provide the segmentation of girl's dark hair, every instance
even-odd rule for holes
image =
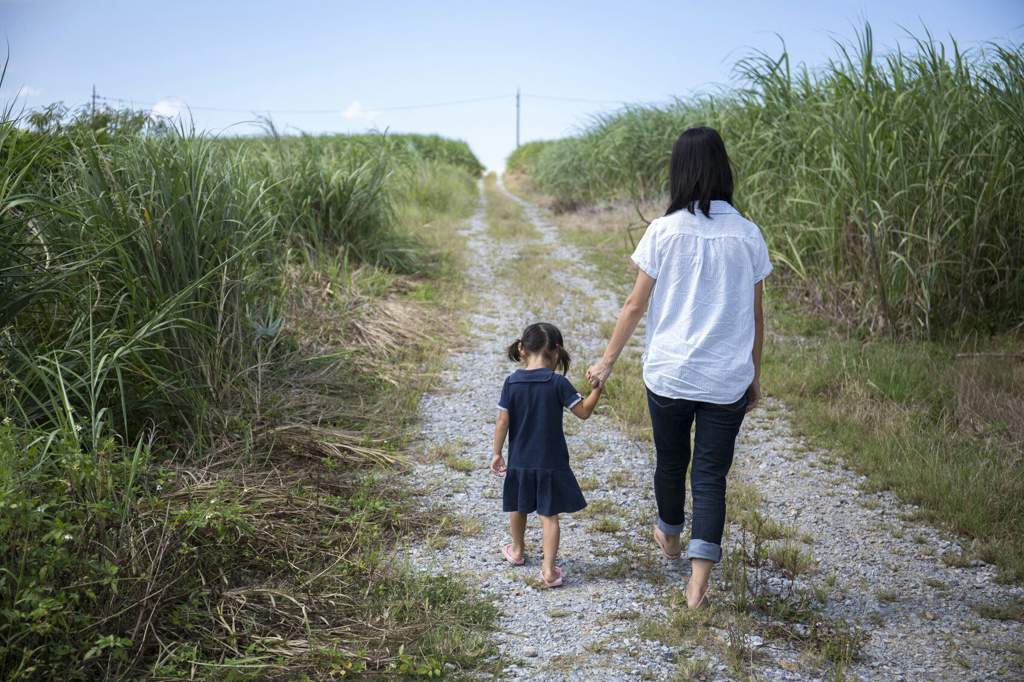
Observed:
[[[710,217],[710,205],[712,200],[721,200],[732,203],[733,195],[733,179],[729,160],[723,140],[717,131],[709,127],[693,127],[684,131],[674,143],[671,157],[669,184],[670,201],[666,215],[686,208],[691,214],[695,214],[695,204],[705,216]]]
[[[523,332],[521,337],[512,342],[507,349],[509,359],[515,362],[522,361],[522,351],[536,354],[541,353],[554,363],[556,368],[560,368],[563,374],[567,373],[570,365],[570,357],[563,344],[563,336],[559,329],[550,323],[541,322],[529,325]]]

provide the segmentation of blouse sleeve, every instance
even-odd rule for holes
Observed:
[[[754,258],[754,285],[762,281],[772,272],[773,267],[770,261],[768,249],[766,242],[760,232],[758,232],[758,238]]]
[[[563,375],[555,375],[559,377],[559,393],[560,399],[564,407],[570,409],[583,399],[581,395],[567,378]]]
[[[660,260],[657,248],[656,222],[652,222],[647,228],[643,236],[637,245],[631,257],[632,261],[643,271],[651,277],[657,279],[660,268]]]
[[[508,411],[510,402],[510,397],[509,380],[506,378],[502,388],[500,396],[497,405],[498,408],[503,411]]]

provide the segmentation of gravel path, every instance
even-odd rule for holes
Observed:
[[[476,293],[466,346],[448,359],[438,389],[422,398],[421,449],[427,454],[417,473],[435,492],[431,500],[466,521],[445,543],[420,544],[405,550],[413,564],[438,573],[460,574],[496,601],[502,613],[496,634],[506,677],[536,680],[602,680],[671,679],[687,659],[707,661],[707,679],[735,679],[736,671],[713,643],[730,635],[710,624],[706,644],[669,645],[642,635],[672,617],[666,604],[683,587],[688,565],[663,561],[649,538],[654,512],[652,485],[653,456],[651,443],[631,441],[613,419],[600,411],[586,423],[567,415],[567,439],[575,473],[582,482],[591,478],[597,487],[586,493],[591,511],[563,517],[560,562],[568,577],[564,589],[539,589],[540,521],[531,516],[527,537],[529,557],[525,568],[511,568],[501,560],[500,545],[508,541],[507,516],[500,511],[501,481],[487,472],[496,401],[503,379],[514,368],[504,357],[504,349],[527,323],[543,318],[559,324],[576,363],[583,366],[603,349],[602,323],[614,319],[624,292],[603,290],[577,249],[563,242],[535,206],[522,202],[541,235],[540,253],[557,266],[551,270],[558,285],[555,301],[535,301],[507,277],[507,268],[525,246],[491,238],[481,208],[464,229],[470,254],[469,285]],[[995,584],[993,567],[976,563],[960,568],[946,567],[940,555],[960,550],[956,537],[911,521],[913,509],[887,494],[860,491],[861,478],[833,463],[829,454],[810,450],[789,429],[784,406],[770,400],[749,416],[740,437],[732,479],[750,482],[764,494],[766,514],[799,530],[818,566],[806,584],[820,585],[827,576],[833,586],[823,608],[824,615],[863,627],[867,637],[862,656],[845,673],[856,679],[1022,679],[1023,624],[982,618],[971,606],[977,602],[1007,604],[1024,597],[1022,588]],[[746,670],[760,679],[820,679],[823,673],[789,642],[748,635],[743,646]],[[764,582],[769,590],[786,590],[784,577],[769,574]],[[475,467],[465,473],[444,458],[467,458]],[[538,252],[534,241],[526,258]]]

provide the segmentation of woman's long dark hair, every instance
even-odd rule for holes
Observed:
[[[564,347],[562,334],[558,328],[550,323],[541,322],[529,325],[524,331],[521,337],[512,342],[507,349],[509,359],[515,362],[521,361],[523,351],[535,354],[542,354],[565,374],[568,370],[570,365],[570,356]]]
[[[670,201],[666,215],[685,208],[694,215],[696,206],[705,216],[710,217],[710,205],[712,200],[721,200],[732,203],[733,195],[733,179],[729,160],[723,140],[717,131],[709,127],[693,127],[684,131],[674,143],[671,157],[669,184]]]

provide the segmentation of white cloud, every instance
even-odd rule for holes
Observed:
[[[158,101],[152,108],[150,113],[152,117],[171,118],[176,118],[182,114],[186,109],[186,105],[182,100],[175,98],[166,98]]]
[[[357,100],[354,100],[348,107],[343,110],[342,114],[343,118],[350,120],[371,120],[376,116],[375,112],[368,110]]]
[[[42,94],[42,90],[40,89],[29,86],[23,86],[18,90],[17,97],[34,97],[38,96]]]

